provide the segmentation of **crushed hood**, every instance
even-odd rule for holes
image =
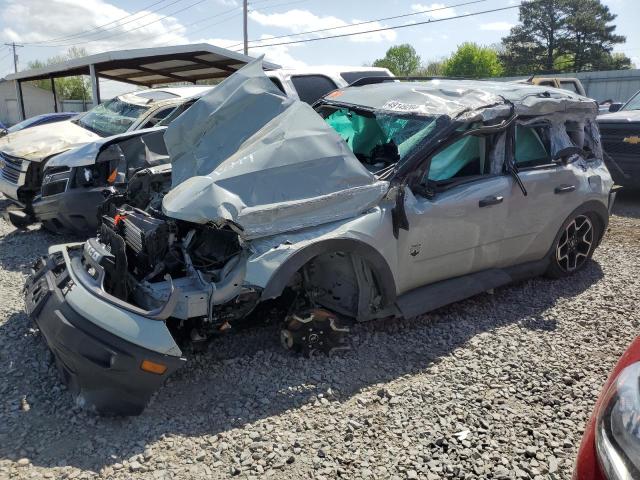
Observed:
[[[67,150],[51,159],[47,163],[47,167],[57,167],[61,166],[72,167],[77,167],[95,164],[99,154],[111,145],[126,141],[138,137],[142,137],[166,130],[164,126],[155,127],[128,132],[108,137],[101,137],[88,143]]]
[[[263,72],[261,59],[257,59],[226,79],[214,90],[199,100],[169,126],[165,134],[165,142],[172,161],[172,183],[174,187],[163,199],[163,213],[174,218],[196,223],[232,224],[239,227],[241,235],[248,239],[272,235],[355,216],[379,202],[388,189],[388,182],[380,181],[361,164],[339,135],[306,103],[286,97]]]
[[[8,134],[0,139],[0,151],[13,156],[36,162],[40,162],[49,157],[85,143],[101,138],[100,136],[69,121],[62,121],[54,123],[37,126]]]

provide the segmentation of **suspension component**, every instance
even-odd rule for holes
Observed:
[[[280,335],[282,345],[286,349],[301,353],[308,358],[320,353],[324,353],[330,355],[336,351],[349,349],[345,344],[345,338],[350,329],[341,326],[336,315],[326,310],[320,309],[313,309],[296,313],[289,314],[286,319]]]

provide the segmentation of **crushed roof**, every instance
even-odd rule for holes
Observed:
[[[435,79],[422,82],[387,82],[354,87],[348,87],[331,93],[324,99],[341,103],[361,106],[377,110],[422,115],[445,115],[467,121],[484,120],[508,115],[511,111],[511,103],[519,115],[546,115],[556,113],[577,113],[595,117],[598,111],[595,101],[575,93],[550,87],[491,81],[470,80]]]

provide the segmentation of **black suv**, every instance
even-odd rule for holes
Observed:
[[[605,161],[616,184],[632,188],[640,188],[640,90],[615,113],[610,113],[597,117],[604,151],[606,152]]]

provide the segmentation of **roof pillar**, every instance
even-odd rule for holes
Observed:
[[[95,65],[90,63],[89,67],[91,80],[93,105],[94,107],[100,104],[100,98],[99,79],[95,69]]]
[[[54,112],[58,113],[58,104],[55,86],[55,81],[53,76],[51,76],[50,79],[51,89],[53,94]]]
[[[16,80],[16,90],[18,109],[19,120],[21,121],[26,119],[24,103],[21,80]]]

